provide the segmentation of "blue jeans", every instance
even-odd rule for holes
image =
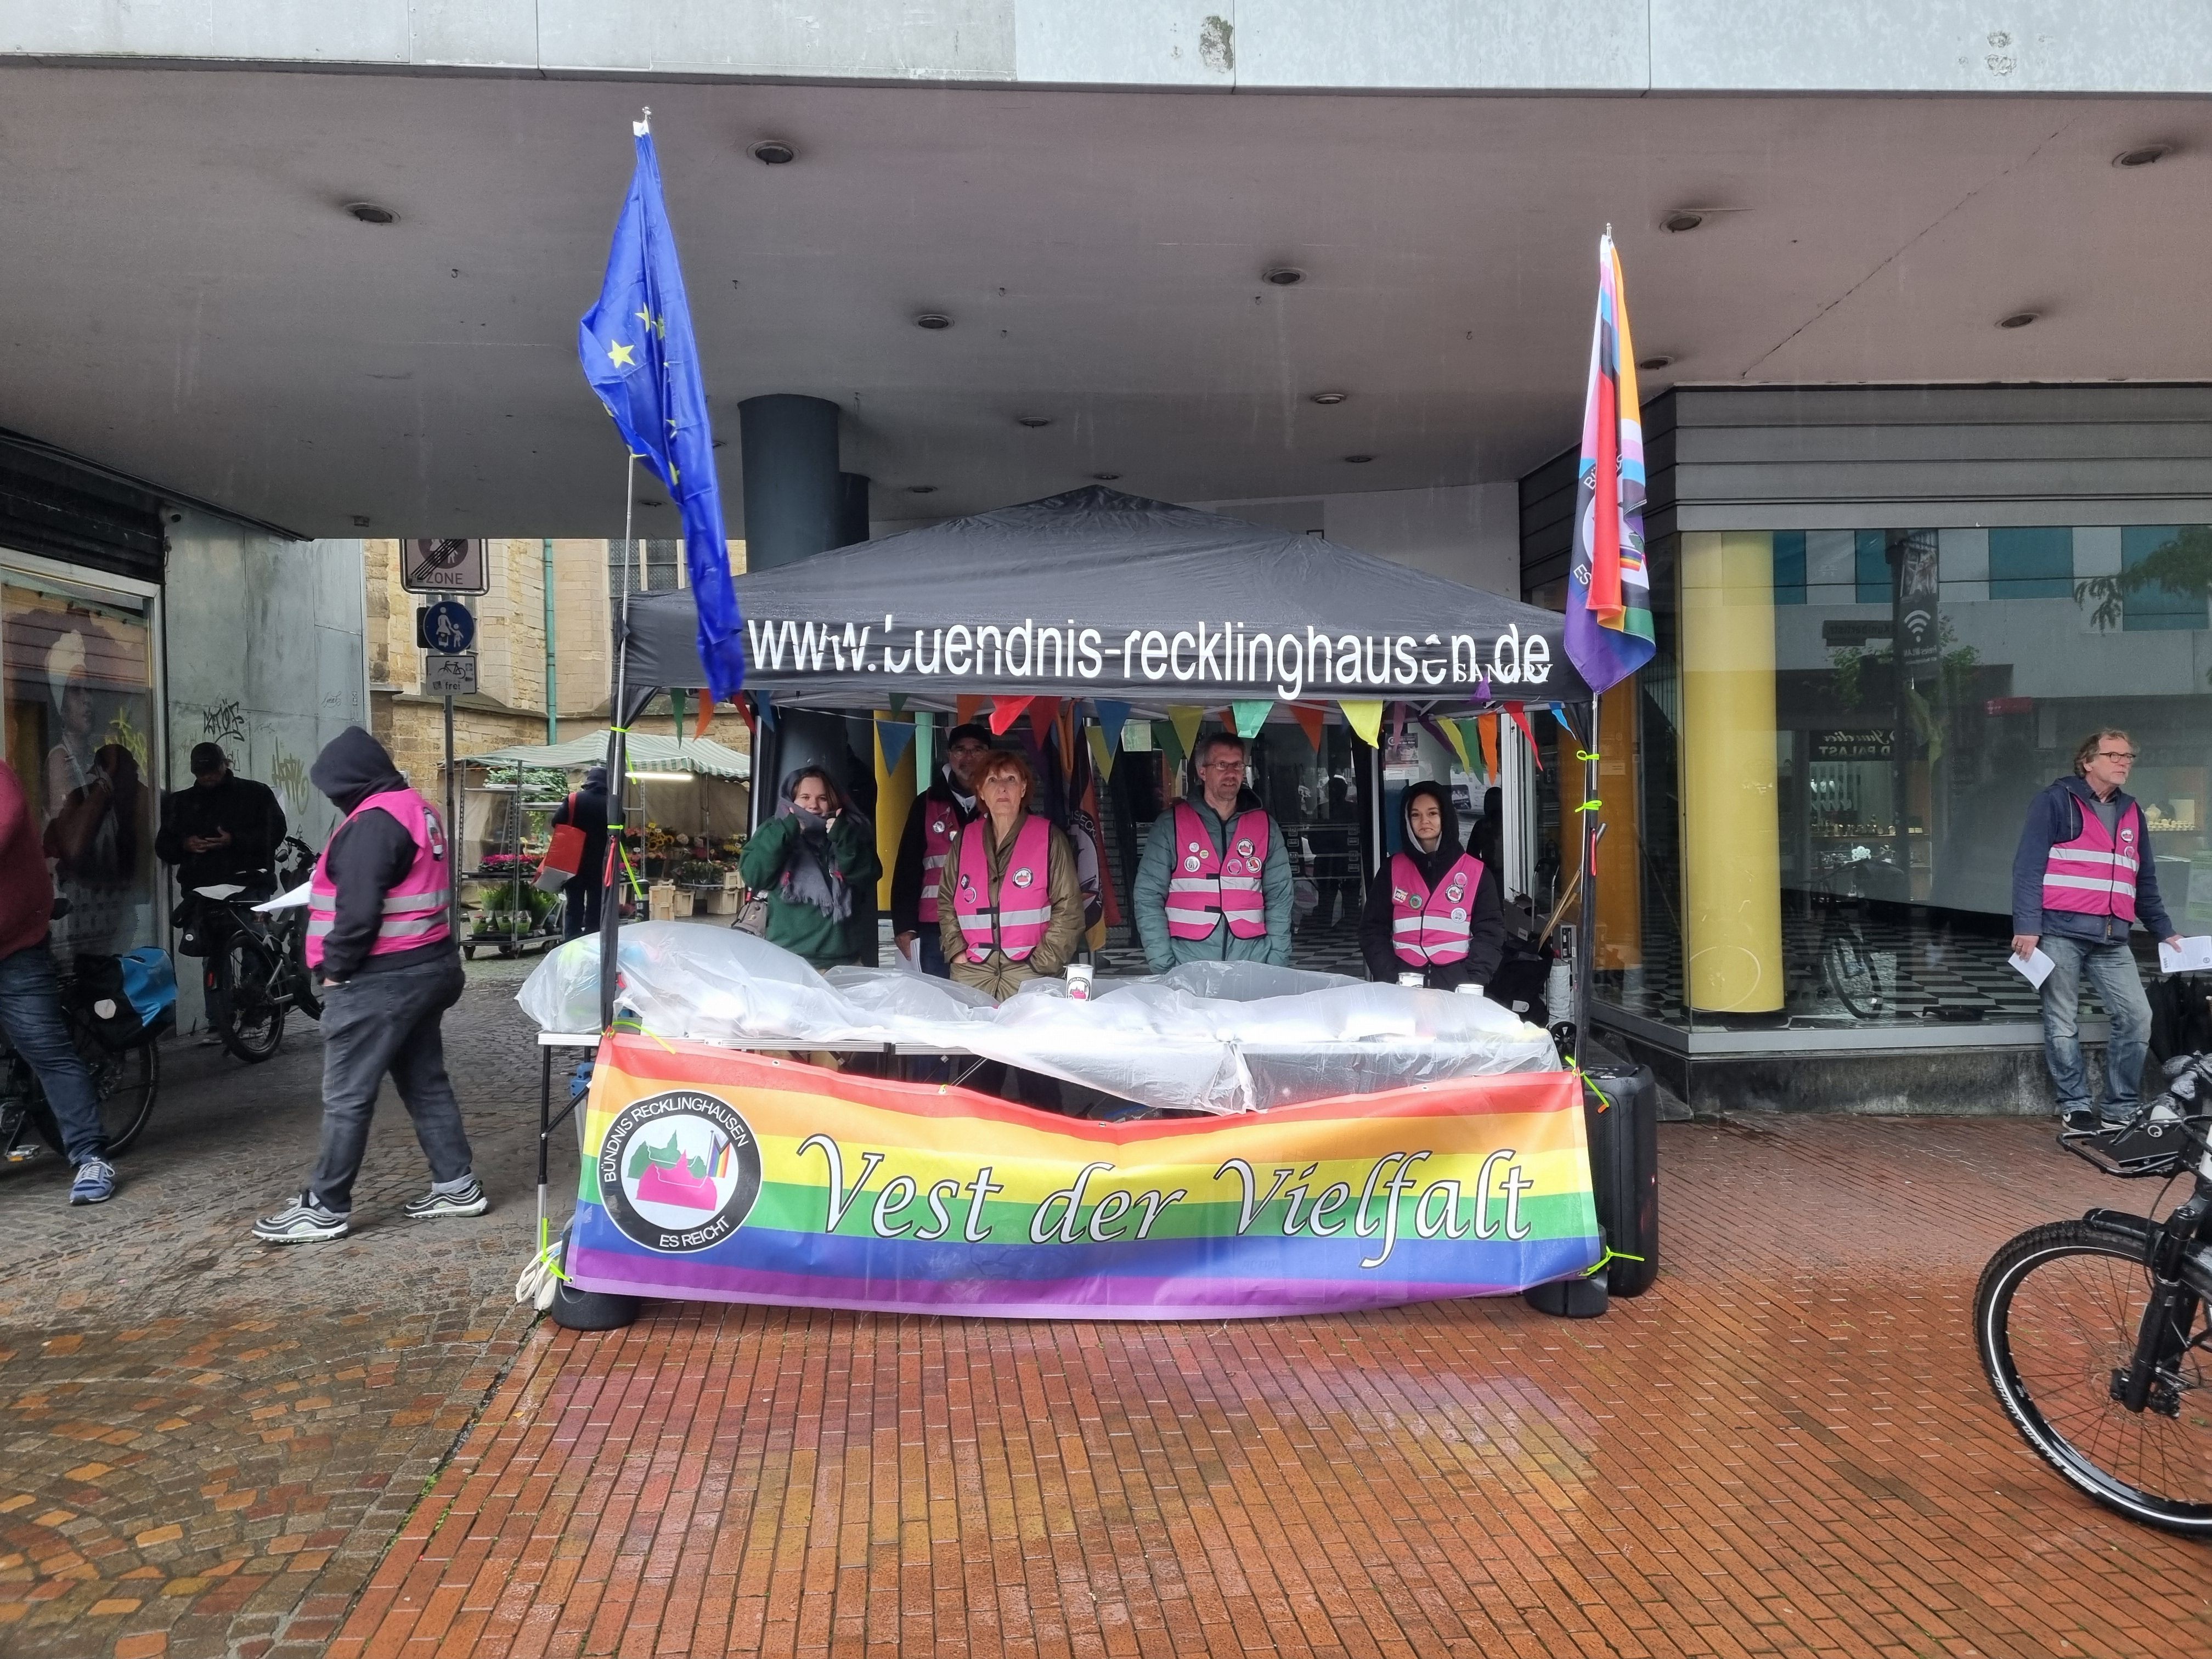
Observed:
[[[2150,1010],[2135,959],[2124,939],[2101,944],[2046,932],[2039,945],[2054,964],[2041,989],[2046,1058],[2063,1113],[2090,1105],[2087,1076],[2077,1031],[2081,984],[2085,973],[2094,985],[2110,1020],[2104,1110],[2108,1116],[2132,1113],[2137,1106],[2151,1020]]]
[[[58,980],[48,942],[43,941],[0,958],[0,1030],[16,1053],[32,1066],[60,1128],[66,1156],[72,1164],[106,1156],[106,1149],[95,1088],[86,1065],[72,1044],[61,1006]]]
[[[943,955],[939,933],[936,924],[924,924],[916,935],[917,963],[924,974],[942,979],[950,979],[949,967]]]

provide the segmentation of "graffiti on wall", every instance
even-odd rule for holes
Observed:
[[[202,710],[203,741],[246,741],[246,726],[241,705],[236,699],[227,699],[221,702],[204,707]]]

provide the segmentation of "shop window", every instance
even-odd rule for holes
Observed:
[[[1856,603],[1889,605],[1893,599],[1893,583],[1887,550],[1887,532],[1863,530],[1856,532],[1854,550],[1855,596]]]
[[[1783,532],[1773,534],[1773,600],[1776,605],[1802,605],[1807,603],[1807,538],[1804,532]],[[1887,574],[1884,567],[1882,599],[1887,599]]]
[[[2126,526],[2121,531],[2123,577],[2149,562],[2154,575],[2134,586],[2123,586],[2123,627],[2125,631],[2194,630],[2207,628],[2206,573],[2212,562],[2212,526]]]
[[[1989,532],[1989,593],[1990,599],[2071,599],[2074,582],[2074,532],[2070,526],[1992,528]]]

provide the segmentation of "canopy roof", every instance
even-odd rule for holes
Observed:
[[[741,781],[750,777],[750,757],[708,738],[689,738],[634,732],[629,733],[625,751],[630,772],[683,772]],[[462,763],[478,765],[513,764],[552,769],[577,770],[607,763],[609,731],[602,727],[590,734],[550,745],[516,745],[462,758]]]
[[[951,708],[960,695],[1040,695],[1126,701],[1140,713],[1237,700],[1389,699],[1455,710],[1510,701],[1584,702],[1590,696],[1563,652],[1564,617],[1326,541],[1096,486],[832,551],[737,580],[747,629],[748,688],[784,702],[830,708]],[[691,594],[681,590],[631,597],[627,678],[634,697],[644,688],[702,686]]]

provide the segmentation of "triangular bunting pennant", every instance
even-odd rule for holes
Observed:
[[[1194,752],[1197,738],[1204,716],[1202,709],[1187,706],[1170,706],[1169,712],[1170,720],[1178,738],[1183,757]]]
[[[1152,723],[1155,746],[1168,755],[1172,768],[1180,769],[1188,753],[1173,722],[1155,720]]]
[[[761,720],[771,732],[777,728],[777,716],[770,695],[763,691],[753,693],[757,709]]]
[[[1449,729],[1456,733],[1459,738],[1458,751],[1470,758],[1469,771],[1480,769],[1486,777],[1494,777],[1494,769],[1490,765],[1483,742],[1480,719],[1463,717],[1448,722]],[[1483,764],[1479,769],[1471,763],[1477,755],[1484,757]]]
[[[714,717],[714,701],[710,693],[703,690],[699,695],[698,714],[692,735],[694,741],[706,738]]]
[[[1533,762],[1539,771],[1543,770],[1540,750],[1534,738],[1522,703],[1516,702],[1508,702],[1505,706],[1506,712],[1520,730],[1528,746]]]
[[[1036,734],[1041,744],[1053,736],[1060,706],[1060,700],[1055,697],[1038,696],[1029,700],[1028,712],[1032,732]]]
[[[1101,699],[1094,703],[1099,726],[1103,732],[1109,753],[1117,752],[1121,745],[1123,729],[1129,719],[1130,705],[1124,702]]]
[[[1477,721],[1486,777],[1493,783],[1503,783],[1499,765],[1500,718],[1496,713],[1479,716]]]
[[[915,728],[912,721],[896,721],[878,718],[875,726],[886,773],[895,772],[915,738]]]
[[[1098,726],[1093,726],[1084,728],[1097,775],[1103,779],[1110,779],[1115,756],[1115,751],[1106,731]],[[1115,737],[1118,740],[1118,727]]]
[[[1464,736],[1455,723],[1449,721],[1433,722],[1425,720],[1425,725],[1451,748],[1458,760],[1461,770],[1472,773],[1474,769]]]
[[[908,699],[907,694],[900,692],[892,692],[888,695],[890,711],[894,714],[904,712]]]
[[[1326,711],[1320,708],[1300,703],[1291,705],[1291,711],[1295,720],[1303,730],[1316,755],[1322,751],[1322,732]]]
[[[1478,679],[1474,699],[1479,703],[1487,703],[1492,700],[1492,695],[1491,683],[1486,674]]]
[[[984,708],[988,700],[981,695],[961,694],[956,697],[956,724],[967,724],[974,722]]]
[[[1033,699],[1026,696],[1021,697],[1003,696],[991,699],[988,721],[989,728],[994,735],[1003,736],[1009,731]]]
[[[1382,701],[1370,699],[1340,700],[1339,705],[1355,733],[1370,747],[1379,747],[1380,732],[1383,707]]]
[[[1249,740],[1259,737],[1273,705],[1272,700],[1238,700],[1231,706],[1231,725],[1237,735]]]

